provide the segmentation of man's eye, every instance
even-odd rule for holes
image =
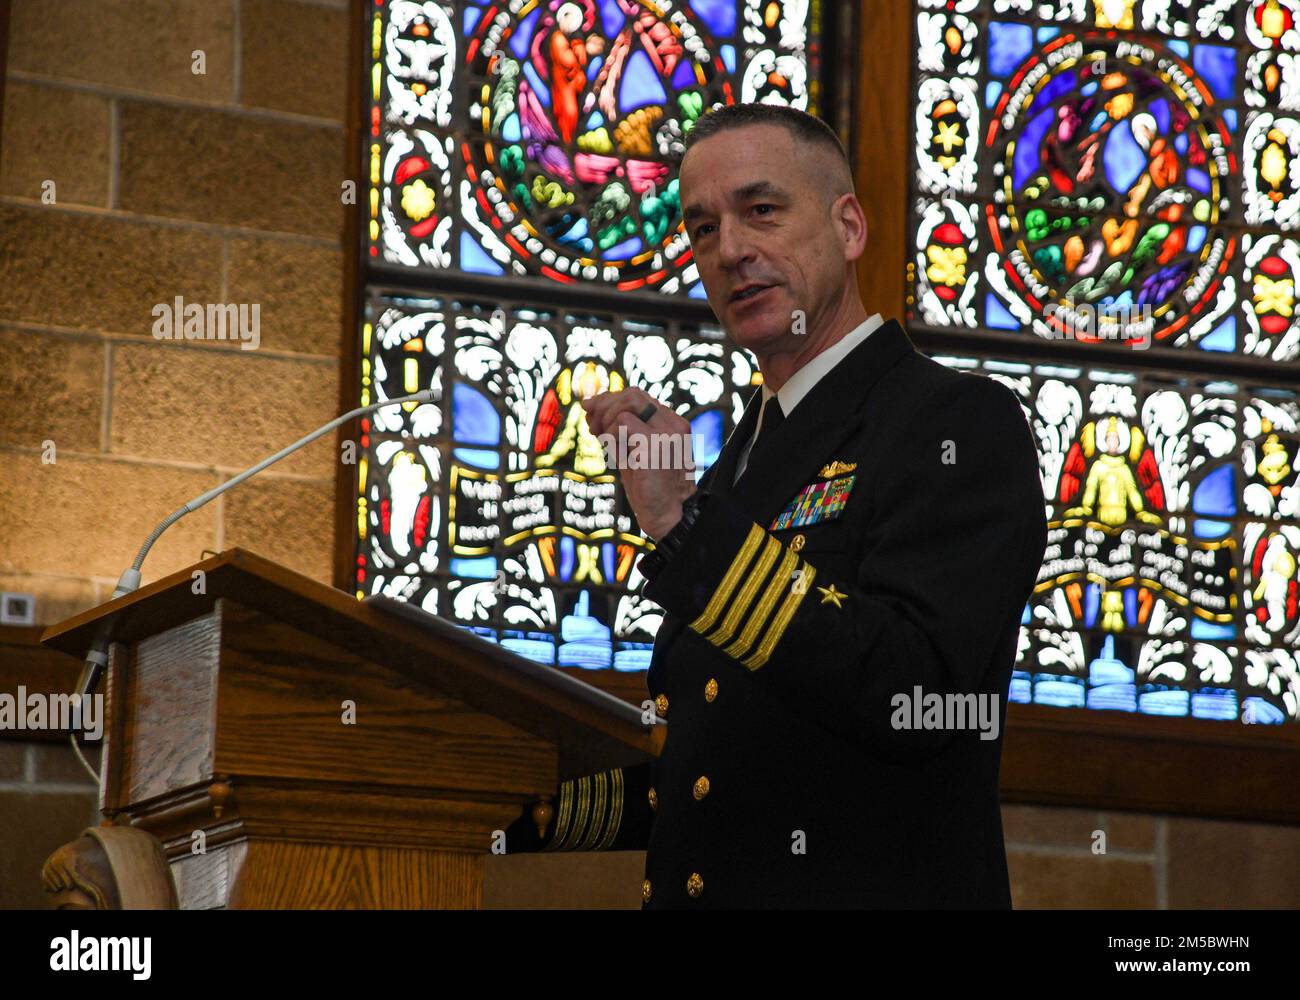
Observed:
[[[695,228],[692,239],[698,239],[711,233],[715,227],[710,224],[701,224]]]
[[[754,206],[754,211],[761,214],[766,214],[772,211],[775,211],[776,206],[769,204],[762,204]]]

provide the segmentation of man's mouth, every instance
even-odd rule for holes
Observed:
[[[745,301],[767,290],[774,286],[762,284],[747,285],[732,293],[730,301],[735,302]]]

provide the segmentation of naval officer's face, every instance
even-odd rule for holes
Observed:
[[[732,128],[701,141],[686,153],[679,175],[685,225],[711,307],[732,341],[761,355],[791,336],[795,313],[801,310],[810,331],[827,304],[839,300],[848,274],[844,252],[832,222],[834,197],[827,192],[826,156],[799,146],[794,136],[783,127],[763,124]]]

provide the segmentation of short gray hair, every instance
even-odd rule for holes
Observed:
[[[815,116],[804,111],[789,106],[755,103],[739,103],[712,109],[699,118],[683,140],[686,151],[697,143],[728,130],[755,125],[773,125],[786,129],[797,142],[819,146],[842,161],[848,174],[852,176],[851,165],[841,140],[829,125]]]

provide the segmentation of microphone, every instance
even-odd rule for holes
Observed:
[[[110,599],[115,600],[138,589],[141,579],[141,567],[152,546],[167,529],[187,514],[199,509],[223,493],[293,453],[347,421],[376,410],[409,402],[422,403],[434,402],[434,389],[427,389],[417,393],[372,404],[354,409],[330,421],[297,441],[180,507],[161,522],[143,543],[132,565],[123,572]],[[107,625],[103,629],[87,654],[77,687],[80,697],[87,698],[96,690],[106,665],[110,640],[107,634]]]

